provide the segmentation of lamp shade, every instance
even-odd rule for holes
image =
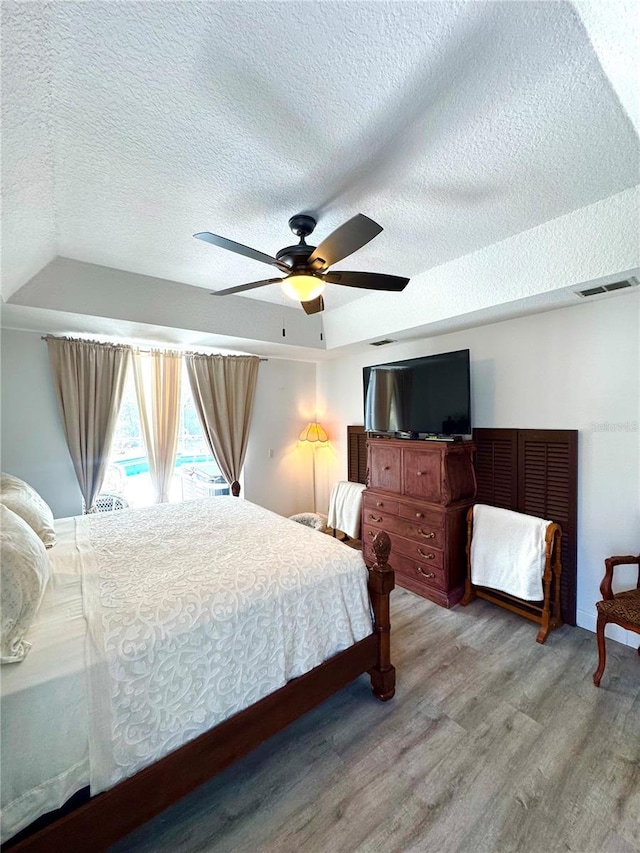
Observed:
[[[316,422],[310,422],[302,431],[299,437],[299,441],[303,442],[318,443],[324,443],[328,442],[328,438],[327,434],[321,425]]]
[[[302,302],[313,300],[319,296],[325,289],[325,282],[321,279],[312,275],[296,274],[288,276],[282,280],[282,287],[285,293],[292,298]]]

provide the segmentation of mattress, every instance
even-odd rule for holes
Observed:
[[[87,624],[83,614],[81,569],[82,563],[77,541],[75,519],[63,519],[56,522],[57,545],[49,551],[53,572],[41,605],[27,636],[33,647],[21,663],[3,665],[0,669],[1,704],[1,747],[0,788],[2,813],[1,836],[3,842],[44,813],[59,808],[74,793],[89,785],[89,759],[87,681],[85,666]]]
[[[2,667],[2,838],[7,838],[42,814],[61,805],[72,793],[90,784],[92,795],[109,788],[373,632],[365,567],[360,554],[324,535],[235,497],[216,498],[57,521],[58,544],[51,551],[53,579],[28,637],[33,646],[23,663]]]

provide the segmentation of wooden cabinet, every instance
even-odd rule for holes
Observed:
[[[368,487],[396,493],[400,492],[401,484],[400,456],[395,452],[395,448],[391,447],[384,443],[379,445],[372,442],[368,444],[368,464],[369,478]]]
[[[403,462],[403,494],[431,502],[440,502],[442,493],[441,470],[441,459],[439,453],[424,453],[421,447],[415,449],[411,448],[403,449],[401,454]]]
[[[466,571],[466,510],[473,503],[476,487],[472,461],[473,446],[471,442],[412,441],[371,437],[368,442],[368,488],[363,494],[362,538],[365,559],[370,565],[374,560],[371,543],[378,530],[385,530],[392,540],[392,556],[390,561],[395,570],[398,584],[445,607],[453,607],[462,596]]]

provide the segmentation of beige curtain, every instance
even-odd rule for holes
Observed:
[[[156,503],[168,502],[170,486],[174,471],[177,451],[180,410],[180,397],[182,354],[178,352],[152,350],[149,354],[133,351],[134,376],[143,437],[149,462],[150,475],[156,494]]]
[[[259,363],[259,358],[252,356],[228,356],[188,354],[185,359],[190,384],[197,412],[208,444],[224,476],[231,485],[232,493],[238,497],[240,491],[239,478],[245,458]]]
[[[47,338],[49,356],[66,439],[87,512],[93,511],[93,504],[101,488],[109,458],[113,434],[121,402],[130,353],[129,347],[57,338]]]

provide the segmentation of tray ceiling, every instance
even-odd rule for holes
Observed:
[[[193,240],[193,232],[208,229],[271,254],[294,241],[286,223],[293,213],[310,212],[318,217],[317,241],[355,213],[363,212],[385,226],[381,236],[337,267],[411,276],[629,188],[638,181],[638,138],[603,71],[579,16],[569,3],[346,2],[3,3],[4,92],[3,97],[3,294],[10,295],[55,255],[212,289],[271,276],[267,267]],[[327,307],[331,310],[364,293],[334,286],[328,290]],[[241,297],[291,304],[275,284]]]

